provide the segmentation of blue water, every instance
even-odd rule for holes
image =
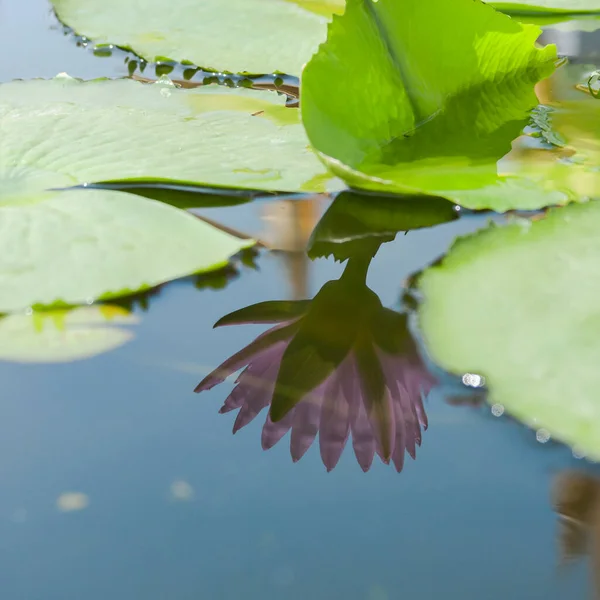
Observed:
[[[223,290],[196,289],[190,279],[170,284],[150,298],[148,310],[134,309],[141,321],[130,344],[92,359],[61,365],[0,364],[0,588],[2,600],[235,600],[303,600],[482,599],[571,600],[590,597],[589,568],[585,560],[560,570],[556,515],[551,505],[551,487],[557,474],[573,469],[598,470],[560,445],[536,443],[535,434],[504,417],[493,417],[488,407],[450,406],[447,396],[461,386],[447,378],[426,402],[430,425],[415,462],[408,459],[401,475],[376,460],[369,474],[362,472],[348,446],[335,470],[327,474],[316,446],[298,463],[292,463],[287,437],[266,453],[260,448],[261,417],[232,437],[233,416],[217,413],[232,384],[226,383],[198,396],[192,390],[205,374],[264,330],[257,326],[212,330],[212,324],[225,313],[258,301],[292,298],[298,286],[290,268],[291,254],[260,252],[257,271],[237,263],[238,274]],[[61,71],[84,78],[127,75],[122,57],[98,58],[63,35],[44,0],[0,0],[0,79],[50,77]],[[455,237],[484,226],[490,217],[479,214],[433,229],[403,235],[381,248],[369,271],[368,283],[386,306],[398,306],[404,279],[445,252]],[[201,210],[201,214],[249,234],[265,234],[264,214],[271,202],[258,202],[234,208]],[[313,296],[325,282],[340,275],[341,265],[322,259],[311,263],[300,255],[297,261],[306,278],[306,293]],[[86,494],[89,505],[65,512],[56,507],[61,494]]]

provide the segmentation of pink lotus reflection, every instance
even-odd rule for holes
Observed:
[[[319,384],[291,405],[280,420],[272,420],[272,409],[268,414],[262,430],[262,448],[271,449],[291,429],[291,455],[295,463],[303,456],[319,434],[320,457],[329,472],[336,466],[350,436],[357,461],[365,473],[371,466],[376,453],[386,465],[391,460],[398,472],[402,471],[406,451],[414,459],[422,440],[422,431],[428,428],[423,399],[437,382],[425,366],[407,329],[406,316],[382,307],[380,303],[373,315],[373,310],[360,327],[359,342],[352,342],[339,363],[334,366]],[[312,302],[281,303],[285,308],[277,313],[296,313],[261,335],[248,346],[227,360],[205,378],[196,388],[197,393],[210,389],[241,369],[235,386],[219,412],[225,413],[239,409],[233,428],[234,433],[251,422],[262,410],[271,405],[284,354],[302,327]],[[276,316],[269,319],[234,319],[232,323],[275,322]],[[378,331],[368,337],[364,334],[373,319],[378,319]],[[242,310],[252,314],[261,313],[260,304]],[[381,335],[388,335],[396,341],[385,343]],[[262,303],[273,308],[277,303]],[[369,341],[365,352],[365,339]]]

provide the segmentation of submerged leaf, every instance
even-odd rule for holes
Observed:
[[[354,187],[412,194],[441,195],[467,207],[505,210],[517,207],[533,208],[567,200],[565,194],[545,189],[543,180],[532,183],[515,177],[498,177],[496,162],[511,150],[511,144],[527,124],[530,110],[537,104],[533,85],[553,72],[557,54],[554,45],[539,50],[534,44],[541,31],[536,27],[520,24],[481,3],[470,0],[445,1],[348,0],[345,15],[333,18],[326,43],[306,66],[303,75],[302,117],[310,140],[331,169]]]
[[[100,298],[109,298],[148,288],[172,279],[225,266],[231,256],[255,242],[233,237],[187,213],[158,202],[119,192],[76,189],[62,192],[40,192],[9,198],[0,195],[0,312],[14,311],[36,305],[81,304]]]
[[[171,0],[166,6],[163,0],[144,0],[142,11],[139,3],[123,0],[52,0],[59,18],[79,33],[98,43],[110,43],[131,49],[151,62],[162,56],[175,61],[188,61],[210,70],[264,74],[278,71],[296,76],[325,36],[327,19],[334,13],[343,11],[344,0]]]
[[[457,374],[476,373],[485,376],[490,391],[489,402],[503,405],[509,413],[536,429],[544,428],[554,437],[569,444],[580,453],[600,459],[600,369],[600,312],[598,308],[600,289],[600,202],[592,202],[551,211],[546,218],[533,222],[520,220],[506,227],[492,227],[459,241],[440,265],[426,271],[419,284],[426,300],[420,310],[420,320],[426,344],[433,357],[440,365]],[[548,439],[545,431],[540,439]]]
[[[153,180],[214,186],[283,191],[323,191],[332,179],[310,149],[296,109],[286,108],[284,99],[275,93],[211,86],[182,91],[167,81],[149,85],[129,80],[97,80],[86,82],[63,76],[52,80],[17,81],[0,85],[0,195],[22,194],[23,190],[70,186],[75,184],[110,181],[144,181]]]

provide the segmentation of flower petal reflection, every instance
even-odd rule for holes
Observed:
[[[269,407],[261,438],[263,450],[270,449],[291,430],[290,451],[294,462],[300,460],[318,437],[321,460],[329,472],[336,467],[350,436],[355,456],[363,471],[369,471],[376,453],[385,464],[392,462],[399,473],[403,469],[405,453],[415,458],[428,422],[423,400],[437,381],[426,368],[409,331],[406,316],[383,307],[379,299],[365,284],[366,268],[356,278],[357,271],[351,260],[340,280],[329,282],[312,301],[303,301],[294,312],[287,301],[285,307],[278,307],[276,302],[261,303],[236,312],[235,323],[243,323],[240,317],[246,310],[253,322],[274,322],[292,313],[296,317],[278,323],[209,374],[195,389],[199,392],[209,389],[243,368],[220,412],[239,410],[233,428],[234,434],[255,419],[260,412]]]

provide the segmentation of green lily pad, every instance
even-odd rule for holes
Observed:
[[[519,220],[508,226],[495,226],[458,241],[441,264],[427,270],[418,283],[425,299],[418,315],[428,351],[440,365],[457,374],[475,373],[485,376],[489,389],[489,402],[503,405],[510,414],[536,429],[542,429],[539,438],[545,440],[550,435],[595,458],[600,458],[600,369],[600,315],[598,300],[600,292],[600,202],[590,202],[550,211],[547,217],[537,221]]]
[[[121,192],[77,189],[59,192],[36,192],[17,197],[4,197],[0,189],[0,312],[12,312],[32,306],[76,305],[113,297],[149,288],[173,279],[226,266],[230,257],[255,242],[233,237],[198,219],[189,213],[158,202]]]
[[[28,315],[22,314],[13,314],[0,319],[0,360],[23,363],[59,363],[87,359],[115,349],[125,344],[135,336],[129,326],[137,324],[139,319],[121,307],[106,305],[100,305],[67,310],[56,310]]]
[[[511,144],[529,122],[529,111],[537,105],[534,84],[554,71],[556,47],[537,48],[535,42],[541,31],[535,26],[523,25],[481,3],[470,0],[444,1],[396,0],[349,0],[344,15],[333,18],[326,42],[303,70],[301,114],[310,140],[330,169],[354,187],[380,191],[443,196],[466,207],[505,210],[512,208],[535,208],[572,199],[567,191],[553,189],[550,181],[531,173],[529,179],[499,175],[497,162],[511,150]]]
[[[343,12],[344,0],[171,0],[167,6],[162,0],[145,0],[141,10],[139,3],[126,0],[52,0],[59,18],[79,33],[98,43],[110,43],[132,50],[152,62],[163,57],[176,61],[188,61],[210,70],[260,74],[278,71],[292,75],[299,75],[302,67],[325,38],[327,21],[334,12]]]
[[[63,76],[52,80],[17,81],[0,86],[0,193],[3,197],[28,191],[103,181],[140,181],[157,180],[202,185],[283,191],[323,191],[329,187],[340,187],[310,149],[297,110],[284,107],[284,98],[275,93],[211,86],[188,90],[178,89],[168,81],[146,84],[130,80],[98,80],[86,82]]]
[[[520,0],[516,2],[488,2],[496,9],[511,15],[520,16],[537,16],[541,13],[551,14],[574,15],[581,15],[600,14],[600,0]]]

